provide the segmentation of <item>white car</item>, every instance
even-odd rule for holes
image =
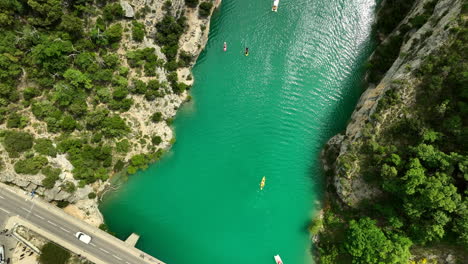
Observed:
[[[91,237],[88,235],[81,232],[77,232],[75,235],[79,240],[87,244],[89,244],[91,241]]]

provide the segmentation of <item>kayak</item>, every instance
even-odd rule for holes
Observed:
[[[283,263],[279,255],[275,255],[274,258],[277,264],[283,264]]]
[[[266,177],[264,176],[261,181],[260,186],[260,190],[264,190],[263,189],[265,185]]]

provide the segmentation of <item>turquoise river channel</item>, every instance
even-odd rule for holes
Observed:
[[[363,89],[364,65],[372,49],[371,31],[376,5],[375,0],[281,0],[277,14],[271,11],[271,0],[223,0],[222,4],[213,14],[207,46],[200,56],[193,70],[195,82],[191,90],[192,100],[181,107],[173,123],[177,141],[160,161],[133,175],[116,191],[106,196],[100,207],[107,225],[122,240],[135,231],[141,237],[136,247],[169,264],[274,264],[274,254],[279,254],[286,264],[312,263],[311,250],[313,246],[307,228],[323,194],[323,174],[318,154],[331,136],[343,130]],[[266,179],[265,187],[261,192],[258,185],[264,175]],[[244,56],[244,47],[249,47],[250,56]],[[223,41],[227,41],[227,52],[223,51]]]

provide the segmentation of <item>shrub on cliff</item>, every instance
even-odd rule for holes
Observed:
[[[42,181],[42,184],[44,188],[49,189],[53,188],[56,182],[59,178],[60,172],[61,174],[61,169],[57,168],[54,168],[50,166],[45,166],[47,167],[42,168],[41,172],[46,176]]]
[[[195,8],[198,6],[199,2],[199,0],[185,0],[185,3],[188,7]]]
[[[160,112],[155,112],[151,117],[151,121],[155,123],[162,121],[162,113]]]
[[[116,19],[122,18],[124,14],[124,10],[123,9],[119,3],[114,3],[110,4],[107,4],[103,9],[103,18],[107,21],[112,21]]]
[[[8,117],[7,122],[7,128],[23,128],[27,125],[29,120],[28,119],[26,116],[23,116],[17,113],[13,113]]]
[[[143,39],[145,35],[145,28],[144,24],[134,21],[132,23],[132,36],[133,40],[138,41],[136,42],[141,42]]]
[[[13,153],[18,153],[23,152],[32,148],[34,139],[32,135],[28,133],[24,132],[10,131],[6,131],[5,133],[5,137],[3,143],[5,148],[10,154]]]
[[[36,156],[31,158],[27,158],[23,160],[19,160],[19,161],[15,163],[14,168],[16,173],[25,174],[31,174],[35,175],[36,174],[41,170],[43,166],[47,165],[48,161],[44,156]]]
[[[47,155],[52,157],[56,157],[57,152],[55,146],[54,148],[52,141],[49,139],[41,138],[35,140],[34,150],[38,153],[42,154],[43,155]]]
[[[202,17],[208,17],[210,14],[211,10],[213,6],[213,3],[211,2],[204,2],[199,5],[199,16]]]

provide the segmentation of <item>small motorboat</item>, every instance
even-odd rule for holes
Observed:
[[[273,3],[272,10],[273,12],[277,12],[278,7],[279,3],[279,0],[274,0]]]
[[[249,56],[249,49],[247,46],[245,49],[245,56]]]
[[[264,176],[261,181],[260,186],[260,190],[264,190],[263,189],[265,185],[266,177]]]
[[[223,49],[225,51],[227,51],[227,44],[228,43],[224,42]]]
[[[275,255],[274,258],[277,264],[283,264],[283,263],[279,255]]]

